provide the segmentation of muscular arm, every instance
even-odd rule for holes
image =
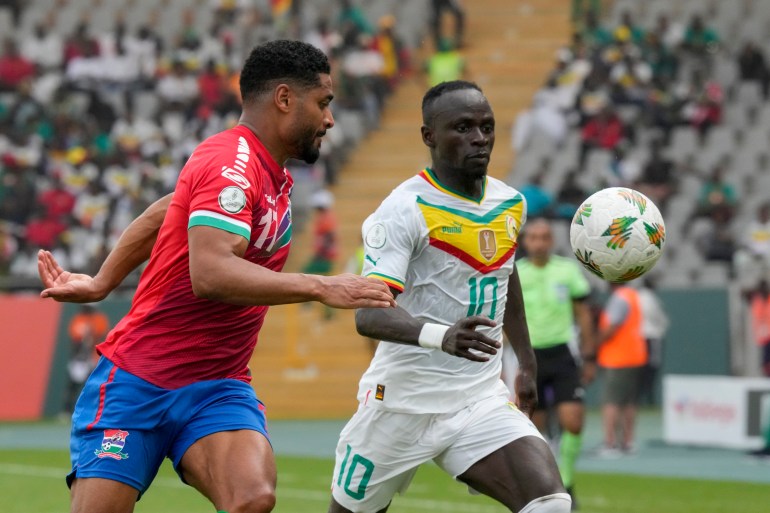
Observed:
[[[356,311],[356,325],[358,333],[364,336],[379,340],[415,346],[419,345],[418,340],[425,322],[417,319],[404,309],[398,306],[390,309],[360,309]],[[473,361],[481,362],[488,361],[488,357],[469,351],[471,349],[494,355],[501,344],[475,330],[476,326],[495,326],[494,322],[487,317],[474,316],[461,319],[451,326],[445,333],[442,344],[442,351]],[[392,290],[395,296],[399,292]]]
[[[190,274],[193,291],[197,297],[243,305],[272,305],[316,301],[338,308],[378,308],[394,306],[395,302],[388,288],[382,281],[353,275],[325,276],[285,273],[280,273],[252,263],[242,258],[248,247],[248,241],[241,236],[216,228],[205,226],[194,226],[188,230],[188,238],[190,258]]]
[[[45,298],[50,297],[58,301],[75,302],[92,302],[102,300],[113,290],[134,270],[149,258],[172,198],[172,193],[155,202],[126,228],[115,247],[109,254],[96,276],[92,277],[82,274],[75,274],[62,270],[50,252],[42,251],[38,253],[38,267],[41,280],[46,288],[40,295]]]
[[[514,385],[516,392],[515,402],[518,408],[531,417],[537,402],[537,391],[536,384],[537,366],[529,335],[520,280],[515,266],[508,284],[507,302],[504,317],[504,331],[519,361],[519,366]]]

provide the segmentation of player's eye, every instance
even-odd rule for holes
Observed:
[[[469,126],[465,124],[461,124],[456,127],[456,130],[461,133],[465,133],[469,130]]]
[[[494,131],[494,125],[488,124],[486,125],[482,125],[482,127],[481,128],[483,133],[488,134],[493,133]]]

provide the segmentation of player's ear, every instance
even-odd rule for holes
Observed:
[[[424,144],[430,148],[435,148],[435,135],[432,129],[425,125],[421,125],[421,133]]]
[[[274,102],[279,110],[285,113],[289,111],[290,107],[290,98],[292,97],[292,93],[291,89],[288,84],[282,83],[275,87],[274,94]]]

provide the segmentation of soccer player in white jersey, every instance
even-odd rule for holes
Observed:
[[[526,206],[521,193],[486,174],[495,137],[495,119],[485,96],[474,83],[453,80],[431,88],[424,96],[422,138],[431,153],[432,165],[396,188],[363,225],[365,256],[363,274],[384,280],[398,296],[398,307],[386,310],[362,309],[356,312],[356,326],[361,335],[382,340],[358,388],[359,409],[343,430],[337,447],[330,512],[386,512],[395,493],[405,491],[419,465],[432,459],[439,467],[476,491],[496,499],[515,513],[565,513],[570,511],[570,496],[565,493],[553,454],[529,418],[537,402],[535,360],[528,334],[520,284],[514,261],[518,234],[526,217]],[[514,405],[501,379],[501,340],[503,332],[508,336],[520,363]]]

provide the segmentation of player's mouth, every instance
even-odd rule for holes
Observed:
[[[466,157],[467,159],[472,160],[478,160],[489,161],[491,155],[487,152],[480,152],[478,153],[472,154]]]

